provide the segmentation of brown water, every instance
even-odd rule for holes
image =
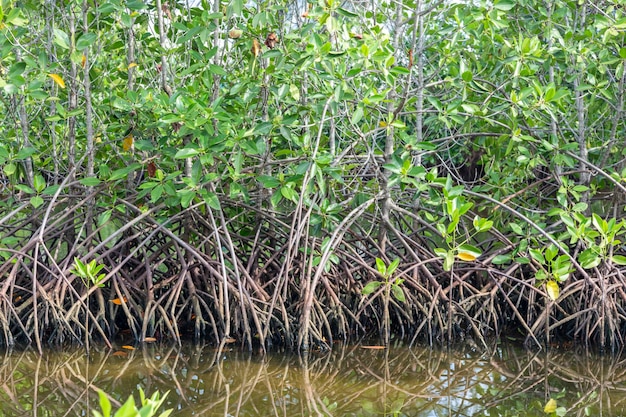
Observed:
[[[527,352],[512,346],[498,346],[489,353],[479,353],[468,348],[445,351],[420,348],[392,347],[386,350],[366,349],[361,346],[337,346],[331,353],[313,353],[304,358],[284,353],[254,354],[233,350],[220,353],[210,346],[188,345],[179,348],[147,343],[134,349],[94,350],[89,359],[81,349],[47,350],[42,357],[32,350],[0,352],[0,416],[88,416],[97,404],[97,389],[105,390],[118,404],[141,387],[149,394],[155,390],[170,391],[166,407],[175,409],[173,416],[522,416],[547,416],[542,409],[549,398],[557,398],[557,404],[566,408],[568,416],[626,416],[626,359],[567,351]]]

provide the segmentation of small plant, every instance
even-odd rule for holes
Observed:
[[[132,394],[123,405],[112,415],[111,412],[112,407],[110,401],[107,396],[103,391],[98,391],[101,411],[92,410],[94,417],[156,417],[168,417],[171,413],[173,409],[169,409],[159,414],[157,414],[169,392],[166,392],[162,397],[158,391],[154,392],[151,398],[146,397],[142,389],[139,387],[140,401],[141,408],[137,409],[134,398]]]
[[[374,281],[370,282],[363,288],[362,293],[364,295],[369,295],[376,291],[380,286],[384,285],[397,300],[401,302],[405,302],[405,296],[401,286],[404,280],[397,278],[392,280],[393,275],[399,264],[399,259],[397,258],[387,266],[381,258],[376,258],[376,265],[378,273],[383,277],[383,281]],[[388,297],[390,294],[386,294]]]
[[[362,294],[366,296],[376,291],[379,287],[384,286],[383,299],[383,304],[384,308],[383,312],[384,340],[385,344],[389,344],[390,332],[389,303],[392,293],[396,300],[403,302],[407,301],[401,286],[404,280],[397,277],[393,280],[393,276],[399,264],[400,260],[397,258],[388,265],[380,258],[376,258],[376,265],[378,273],[382,276],[383,280],[370,282],[362,289]]]
[[[95,260],[93,260],[88,263],[84,263],[76,256],[74,262],[74,267],[71,272],[80,277],[83,281],[86,287],[95,286],[99,287],[103,287],[105,285],[101,283],[107,274],[100,274],[100,271],[104,268],[104,264],[97,264]]]

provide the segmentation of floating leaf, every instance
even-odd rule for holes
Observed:
[[[121,347],[124,349],[130,350],[134,350],[136,349],[132,346],[128,345],[125,345]]]
[[[558,285],[555,281],[551,280],[547,282],[546,283],[546,287],[547,293],[550,299],[554,301],[558,298],[560,290]],[[555,402],[555,406],[556,408],[556,404]]]
[[[544,411],[546,414],[550,414],[556,412],[557,407],[557,403],[556,400],[552,399],[550,399],[546,404],[544,407]]]
[[[112,356],[123,357],[127,357],[128,355],[128,353],[124,351],[117,351],[113,353]]]
[[[385,346],[377,345],[373,345],[371,346],[361,346],[362,349],[381,350],[386,349],[386,347]]]
[[[156,342],[157,339],[153,337],[145,337],[143,341],[148,343],[155,342]]]
[[[124,151],[129,151],[132,149],[133,149],[134,142],[134,138],[132,134],[128,134],[123,140],[122,143],[122,147]]]
[[[65,83],[61,76],[57,74],[50,73],[50,74],[47,75],[54,80],[53,81],[60,87],[63,88],[65,88]]]

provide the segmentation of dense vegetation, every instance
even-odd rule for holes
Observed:
[[[0,159],[2,186],[0,200],[0,342],[11,345],[19,338],[36,343],[105,340],[127,331],[137,340],[194,336],[225,343],[236,339],[248,347],[280,344],[301,349],[330,344],[334,339],[379,332],[385,342],[393,335],[431,344],[514,332],[538,347],[558,336],[610,348],[625,344],[626,320],[624,221],[626,186],[626,128],[624,117],[626,17],[619,1],[509,0],[453,2],[426,0],[371,3],[329,0],[312,3],[285,0],[201,2],[121,0],[3,1],[0,13]]]

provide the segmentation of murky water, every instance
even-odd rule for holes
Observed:
[[[155,390],[170,391],[166,407],[175,409],[174,416],[523,416],[546,416],[543,409],[549,397],[556,399],[559,407],[566,407],[568,416],[626,416],[626,358],[577,353],[573,351],[533,353],[510,346],[498,346],[489,353],[479,353],[468,348],[444,351],[419,348],[393,347],[386,350],[367,349],[362,346],[337,346],[332,353],[313,353],[305,358],[283,353],[251,354],[233,350],[219,353],[209,346],[189,345],[178,348],[147,343],[134,349],[95,350],[88,359],[81,349],[47,350],[42,358],[33,350],[0,352],[0,416],[91,416],[90,408],[97,407],[97,389],[105,390],[119,404],[140,387],[150,394]]]

